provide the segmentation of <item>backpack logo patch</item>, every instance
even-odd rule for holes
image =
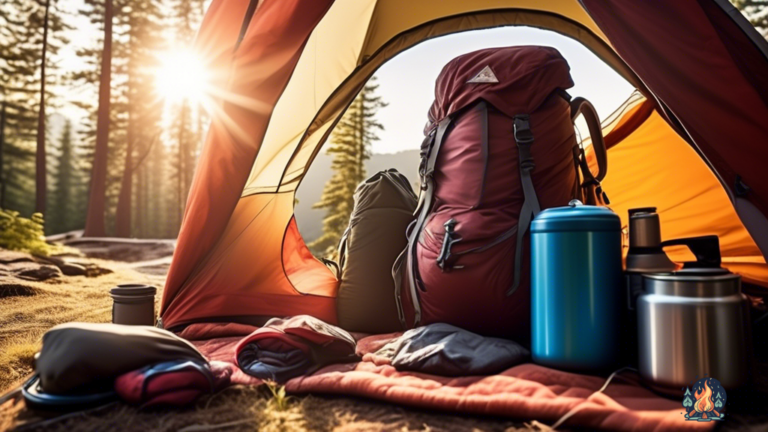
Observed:
[[[466,83],[498,83],[499,81],[492,70],[489,65],[483,68],[480,72]]]

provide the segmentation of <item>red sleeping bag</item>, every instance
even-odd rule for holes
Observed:
[[[563,90],[573,86],[566,61],[555,48],[525,46],[481,50],[458,57],[447,64],[437,79],[434,102],[430,110],[420,169],[422,187],[417,219],[409,235],[409,247],[395,266],[395,279],[401,278],[397,271],[405,270],[405,289],[400,289],[404,312],[417,325],[444,322],[485,335],[507,337],[526,344],[530,336],[530,312],[528,242],[524,235],[532,218],[542,209],[567,205],[572,198],[583,198],[579,182],[579,148],[574,131],[570,96]],[[593,108],[580,97],[575,103]]]

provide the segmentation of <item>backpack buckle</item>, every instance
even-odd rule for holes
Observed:
[[[518,145],[529,145],[534,142],[534,137],[532,132],[530,128],[530,123],[528,114],[521,114],[514,117],[514,123],[513,128],[514,138]]]
[[[451,249],[452,245],[461,241],[461,237],[455,237],[455,228],[457,221],[452,218],[444,223],[445,233],[440,253],[436,260],[438,266],[442,272],[446,272],[452,270],[452,264],[448,262],[451,257]]]

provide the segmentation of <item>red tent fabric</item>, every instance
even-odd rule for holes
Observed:
[[[768,149],[768,42],[751,38],[726,11],[735,9],[726,0],[657,2],[581,0],[587,10],[607,36],[621,57],[641,78],[653,96],[671,110],[702,155],[709,162],[736,199],[736,210],[765,256],[768,252],[768,177],[765,173]]]

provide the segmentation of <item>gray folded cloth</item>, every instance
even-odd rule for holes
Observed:
[[[403,335],[388,343],[374,354],[390,359],[395,369],[421,372],[446,376],[488,375],[497,373],[528,360],[530,352],[518,343],[508,340],[482,336],[448,324],[436,323],[407,331]]]

